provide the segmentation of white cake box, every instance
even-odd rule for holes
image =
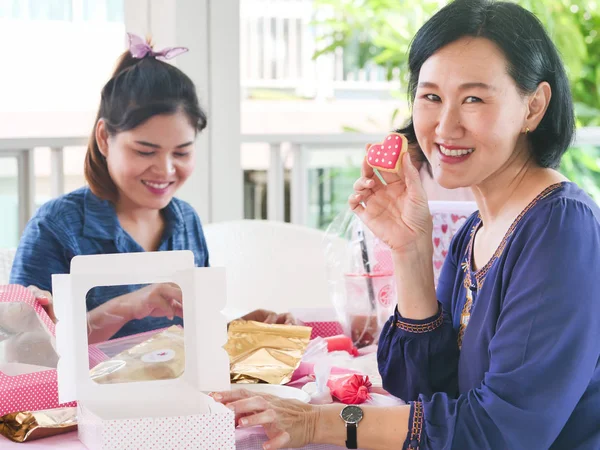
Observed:
[[[215,402],[206,392],[229,390],[229,361],[227,353],[222,347],[227,340],[226,319],[221,313],[226,303],[226,290],[225,271],[221,268],[194,268],[194,255],[188,251],[176,251],[84,256],[77,256],[72,259],[70,275],[53,275],[53,291],[57,319],[57,349],[60,356],[58,367],[59,398],[61,402],[78,401],[78,437],[89,450],[152,449],[235,449],[234,414],[227,407]],[[174,282],[182,289],[185,330],[184,334],[185,372],[177,379],[115,384],[97,384],[90,378],[88,362],[86,293],[97,286],[156,283]]]

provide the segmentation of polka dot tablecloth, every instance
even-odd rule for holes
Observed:
[[[67,434],[43,439],[23,444],[15,443],[1,436],[0,437],[0,449],[5,450],[22,450],[25,448],[28,450],[85,450],[88,448],[79,440],[77,432],[72,432]],[[262,444],[268,440],[260,427],[256,427],[249,429],[239,429],[235,431],[235,447],[213,447],[220,449],[234,448],[238,450],[263,450]],[[341,447],[329,445],[312,444],[302,448],[305,450],[342,450],[346,447]],[[143,450],[150,450],[154,447],[147,447],[141,442],[132,448]],[[188,449],[193,450],[204,450],[206,447],[197,446],[195,447],[189,446]]]
[[[55,369],[16,376],[8,376],[0,371],[0,415],[16,411],[49,409],[61,406],[75,406],[75,403],[59,405],[58,396],[57,374]],[[0,304],[18,302],[31,306],[35,311],[50,334],[55,335],[55,326],[48,316],[29,290],[21,286],[15,285],[1,285],[0,290]]]
[[[267,439],[261,427],[256,427],[248,429],[240,429],[236,430],[236,450],[263,450],[263,443],[267,441]],[[304,450],[343,450],[347,447],[343,447],[321,444],[311,444],[302,448]],[[340,421],[340,426],[344,426],[342,422]]]

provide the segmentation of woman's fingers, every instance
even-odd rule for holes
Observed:
[[[364,209],[364,207],[362,204],[363,200],[363,196],[360,194],[351,194],[348,199],[348,202],[350,209],[356,213],[358,213],[357,209]]]
[[[410,154],[406,153],[408,154],[403,155],[403,160],[402,167],[407,189],[410,193],[418,197],[422,198],[426,198],[426,194],[422,185],[419,172],[414,164],[411,159]]]
[[[228,404],[229,407],[235,410],[236,418],[239,417],[238,424],[242,427],[264,426],[265,427],[273,426],[277,429],[278,416],[276,411],[270,407],[270,403],[263,397],[251,397]],[[283,431],[273,437],[262,446],[266,449],[279,449],[287,446],[291,439],[290,433]]]
[[[247,398],[244,398],[228,403],[227,406],[235,411],[236,415],[252,413],[259,411],[262,411],[268,408],[269,403],[264,397],[255,395]]]
[[[179,302],[177,300],[171,299],[171,308],[174,315],[178,317],[183,318],[183,305]]]
[[[265,411],[270,408],[270,402],[264,397],[257,395],[227,403],[226,406],[235,412],[236,424],[240,420],[244,419],[247,422],[252,417]],[[243,422],[239,422],[243,427]]]
[[[290,313],[282,313],[277,315],[277,324],[294,325],[296,325],[296,320],[292,314]]]
[[[214,400],[221,403],[226,404],[239,400],[250,397],[250,391],[243,389],[233,389],[229,391],[216,392],[212,392],[210,395]]]
[[[268,313],[265,318],[264,317],[263,323],[268,324],[276,324],[277,322],[277,314],[274,312],[268,312]]]
[[[48,300],[51,302],[52,298],[52,294],[49,292],[41,289],[34,285],[31,285],[26,288],[37,298],[35,299],[39,300],[41,304],[42,302],[43,301]]]
[[[287,444],[290,442],[291,438],[288,432],[283,431],[279,434],[273,438],[263,444],[263,449],[266,450],[278,449],[287,447]]]
[[[38,302],[43,308],[46,312],[51,320],[55,323],[57,322],[53,306],[53,300],[51,292],[39,289],[37,286],[31,285],[26,289],[30,290],[35,297]]]
[[[365,178],[371,178],[375,176],[374,169],[367,163],[366,153],[365,155],[361,168],[361,176]],[[366,145],[365,154],[366,152],[367,154],[369,148],[372,144],[368,144]]]
[[[263,426],[270,440],[262,446],[266,449],[278,449],[293,446],[300,447],[306,444],[311,433],[311,428],[317,410],[309,405],[293,400],[282,399],[271,395],[250,392],[242,389],[237,390],[213,393],[210,395],[216,400],[224,404],[235,412],[236,422],[241,427]]]
[[[241,317],[241,319],[254,321],[261,322],[267,324],[289,324],[293,325],[296,324],[296,321],[292,314],[288,313],[278,313],[268,310],[260,309],[251,312]]]
[[[151,314],[154,316],[158,316],[167,317],[169,320],[173,320],[175,316],[179,317],[183,317],[183,308],[182,310],[183,299],[182,292],[178,285],[174,283],[164,283],[156,285],[156,287],[159,299],[159,304],[156,310]]]
[[[158,297],[150,298],[149,303],[146,307],[146,315],[154,317],[166,317],[170,320],[173,320],[179,309],[174,305],[176,305],[172,299],[167,299],[160,296]],[[182,316],[182,309],[181,314]]]
[[[46,304],[44,305],[41,300],[39,300],[42,305],[42,306],[54,324],[57,322],[57,318],[56,318],[53,306],[53,302],[51,298],[48,298]]]
[[[272,409],[268,409],[248,416],[243,417],[238,421],[241,427],[251,427],[261,425],[265,425],[273,423],[277,417],[276,412]]]
[[[356,193],[361,193],[365,191],[370,191],[376,187],[376,183],[374,179],[362,177],[355,181],[353,188]]]
[[[173,299],[181,303],[183,302],[182,293],[181,289],[176,285],[172,283],[165,283],[158,285],[159,292],[161,296],[167,299]]]

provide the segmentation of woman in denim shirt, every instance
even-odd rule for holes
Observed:
[[[154,52],[150,46],[135,36],[130,35],[130,49],[121,56],[113,75],[102,90],[100,106],[86,154],[84,171],[88,185],[43,205],[29,222],[22,236],[14,261],[10,282],[30,287],[54,319],[51,292],[51,274],[69,273],[71,257],[82,255],[152,251],[190,250],[194,253],[196,267],[209,266],[208,252],[199,216],[190,205],[173,197],[191,174],[195,165],[195,137],[206,127],[207,119],[199,104],[194,83],[180,70],[156,57],[173,56],[173,51]],[[145,286],[112,286],[95,288],[88,293],[87,302],[90,343],[166,327],[175,324],[182,325],[182,296],[178,286],[163,283]],[[289,315],[260,310],[246,315],[245,319],[284,323],[292,321]]]

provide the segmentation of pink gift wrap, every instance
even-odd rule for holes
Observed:
[[[57,371],[54,369],[20,375],[10,376],[0,371],[0,415],[18,411],[28,410],[32,411],[71,406],[77,406],[75,402],[59,405],[58,396]],[[23,286],[15,285],[0,285],[0,303],[6,303],[19,302],[31,306],[37,314],[51,335],[55,336],[55,325],[42,307],[36,300],[33,294]]]
[[[340,323],[336,321],[325,321],[323,322],[311,321],[309,322],[302,322],[303,325],[307,326],[312,327],[311,340],[320,337],[324,338],[339,335],[344,333],[342,327]]]

